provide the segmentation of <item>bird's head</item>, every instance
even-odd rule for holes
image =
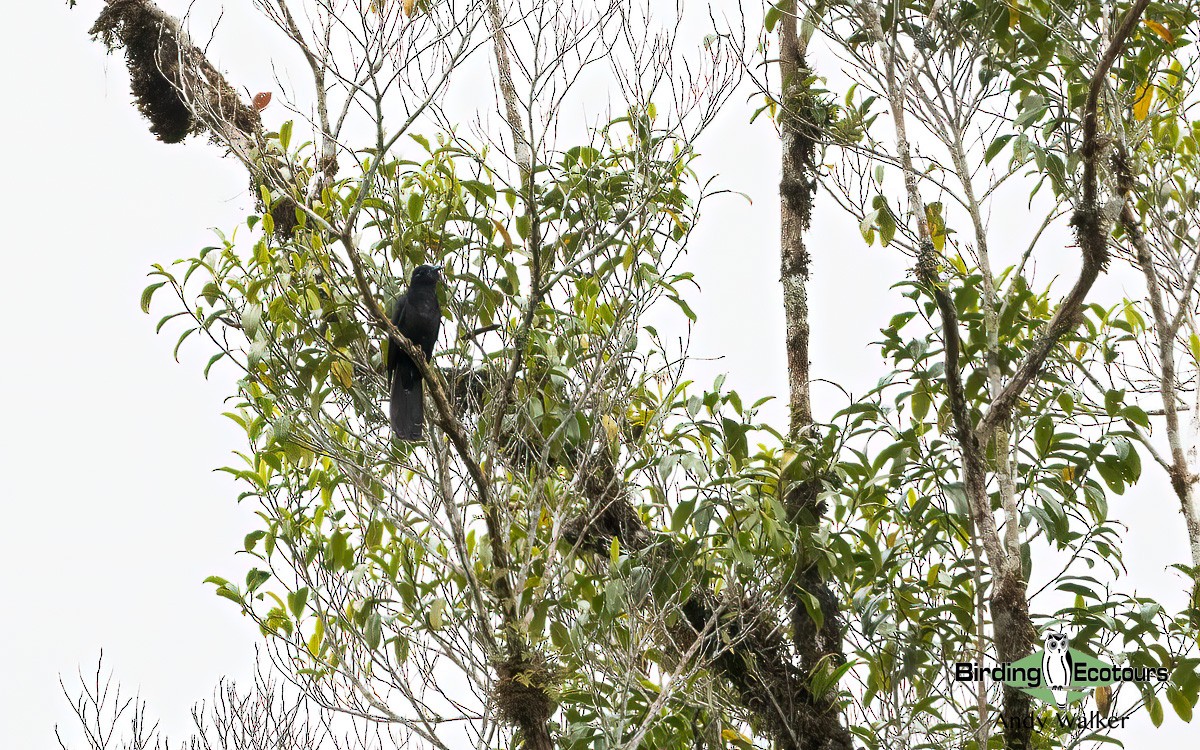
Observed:
[[[442,265],[420,265],[414,269],[411,278],[411,285],[415,286],[420,285],[435,285],[438,280]]]

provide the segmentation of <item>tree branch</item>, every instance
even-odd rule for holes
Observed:
[[[152,131],[164,142],[179,142],[196,130],[207,130],[215,141],[227,147],[240,160],[256,172],[254,153],[262,138],[262,125],[257,110],[243,102],[234,88],[190,39],[177,20],[163,11],[151,0],[105,0],[106,4],[90,31],[94,38],[100,38],[109,50],[124,48],[131,79],[131,88],[139,109],[150,122]]]
[[[1058,340],[1076,325],[1078,314],[1091,287],[1110,259],[1107,245],[1108,233],[1098,201],[1099,184],[1098,167],[1108,142],[1098,134],[1099,98],[1106,83],[1108,74],[1150,0],[1136,0],[1116,29],[1091,79],[1085,105],[1082,128],[1083,138],[1079,151],[1083,164],[1082,198],[1071,221],[1083,254],[1083,264],[1078,279],[1030,352],[1025,357],[1004,389],[993,401],[979,425],[978,434],[985,437],[1009,416],[1019,397],[1035,378]]]

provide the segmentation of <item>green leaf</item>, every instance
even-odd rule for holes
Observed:
[[[736,421],[729,418],[722,418],[721,422],[723,430],[726,449],[730,456],[739,459],[746,458],[748,449],[747,440],[748,425]]]
[[[1120,495],[1124,493],[1125,487],[1124,473],[1122,469],[1122,463],[1114,457],[1110,456],[1102,456],[1095,465],[1106,485],[1116,494]]]
[[[271,575],[268,571],[264,571],[253,567],[247,574],[246,579],[246,583],[248,592],[253,592],[269,579]]]
[[[152,298],[155,291],[169,282],[162,281],[150,285],[144,289],[141,295],[140,304],[142,312],[148,314]]]
[[[923,421],[929,411],[931,404],[931,400],[925,382],[919,382],[911,396],[911,408],[913,417],[919,421]]]
[[[773,6],[765,13],[764,25],[767,32],[773,32],[774,28],[778,22],[781,16],[781,12],[778,7]]]
[[[688,304],[688,303],[681,298],[673,295],[668,297],[683,311],[687,318],[693,322],[697,321],[697,315]]]
[[[1164,714],[1161,702],[1156,695],[1149,695],[1146,701],[1146,708],[1150,718],[1155,727],[1161,727],[1164,719]]]
[[[1193,705],[1179,688],[1174,685],[1168,685],[1166,692],[1166,696],[1176,713],[1184,722],[1188,723],[1192,720],[1193,714]]]
[[[812,684],[813,692],[817,695],[825,695],[836,689],[840,681],[856,664],[852,661],[848,661],[831,670],[826,668],[815,670],[812,677]]]
[[[487,204],[495,201],[496,195],[496,191],[494,187],[486,183],[475,180],[464,180],[460,183],[466,191],[479,203]]]
[[[287,599],[288,607],[295,618],[299,619],[304,614],[307,601],[310,591],[308,587],[302,587],[293,592],[288,594]]]
[[[1144,428],[1149,429],[1150,425],[1148,416],[1144,410],[1135,405],[1128,405],[1122,411],[1122,416],[1129,421]]]
[[[291,139],[293,127],[293,122],[289,120],[282,124],[279,131],[279,140],[281,146],[285,152],[288,150]]]
[[[989,145],[985,152],[985,163],[989,163],[995,156],[999,154],[1010,140],[1015,137],[1015,134],[1006,134],[998,137]]]
[[[1045,415],[1039,419],[1035,426],[1034,435],[1035,439],[1035,443],[1039,457],[1044,457],[1049,453],[1053,439],[1054,433],[1054,427],[1050,415]]]
[[[185,330],[178,340],[173,351],[173,356],[176,362],[179,362],[178,356],[181,347],[188,337],[195,333],[197,329],[193,328]]]
[[[671,516],[671,530],[678,532],[683,531],[695,508],[697,502],[695,498],[682,501],[677,505]]]
[[[227,599],[236,603],[243,607],[245,606],[245,602],[239,593],[237,591],[235,587],[220,586],[216,591],[217,595]]]
[[[881,246],[886,247],[894,238],[897,228],[895,218],[888,204],[886,197],[878,193],[873,200],[873,206],[877,218],[875,223],[879,230]]]
[[[814,624],[817,631],[819,632],[823,626],[824,620],[824,615],[819,602],[812,594],[804,590],[800,590],[800,597],[807,615]]]
[[[255,304],[248,304],[242,314],[241,318],[241,322],[243,329],[248,337],[253,338],[258,331],[261,325],[263,314],[263,309],[261,305]]]
[[[214,355],[210,358],[203,371],[203,376],[207,379],[210,371],[214,364],[227,355],[223,350]]]
[[[266,535],[266,532],[262,530],[256,530],[244,536],[244,550],[248,552],[252,551],[256,545],[256,543]]]
[[[372,612],[368,618],[364,632],[364,638],[367,645],[371,650],[376,650],[379,646],[382,639],[382,635],[381,618],[378,612]]]
[[[1120,412],[1125,393],[1124,389],[1117,390],[1115,389],[1110,389],[1106,391],[1104,399],[1106,413],[1110,416],[1118,416]]]
[[[1060,394],[1057,400],[1059,405],[1067,415],[1072,415],[1074,412],[1075,404],[1073,396],[1068,392],[1064,392]]]
[[[378,549],[382,543],[383,533],[383,523],[376,519],[369,522],[364,538],[364,542],[368,549]]]

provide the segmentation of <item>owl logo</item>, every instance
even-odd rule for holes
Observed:
[[[1049,631],[1045,637],[1045,648],[1042,661],[1043,686],[1052,691],[1059,710],[1065,710],[1068,704],[1073,664],[1069,649],[1069,642],[1066,634],[1058,631]]]

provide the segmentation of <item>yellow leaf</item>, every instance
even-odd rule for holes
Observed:
[[[415,12],[416,0],[404,0],[403,8],[406,16],[411,18]]]
[[[1010,0],[1007,5],[1009,20],[1009,29],[1012,29],[1016,27],[1019,21],[1019,11],[1014,0]]]
[[[619,445],[619,428],[615,420],[610,415],[602,415],[601,422],[610,447],[615,448]]]
[[[1074,481],[1075,474],[1075,470],[1073,466],[1064,466],[1061,471],[1062,480],[1069,483]]]
[[[322,618],[318,618],[312,635],[306,644],[309,653],[315,658],[319,657],[324,638],[324,623]]]
[[[931,240],[936,250],[940,252],[944,249],[946,237],[946,230],[945,221],[941,213],[942,208],[940,203],[930,203],[925,205],[925,216]],[[965,264],[960,270],[965,272]]]
[[[337,382],[345,389],[350,389],[353,383],[352,370],[352,365],[348,362],[344,360],[336,360],[330,364],[330,370]]]
[[[672,219],[681,233],[686,233],[686,228],[684,224],[676,213],[670,209],[663,207],[660,210],[668,214]]]
[[[1171,31],[1162,24],[1156,21],[1145,19],[1143,23],[1162,39],[1170,44],[1174,44],[1175,38]]]
[[[1097,709],[1101,716],[1108,717],[1112,707],[1112,689],[1107,686],[1099,686],[1095,688],[1093,693]]]
[[[790,478],[793,476],[790,472],[791,469],[798,468],[801,464],[792,465],[798,459],[798,453],[789,449],[785,449],[782,455],[780,465],[781,469],[780,472],[781,476]]]
[[[1149,81],[1140,85],[1135,96],[1135,102],[1133,106],[1133,113],[1135,118],[1139,121],[1145,120],[1149,112],[1153,97],[1153,88]]]
[[[504,240],[506,250],[512,250],[513,246],[513,242],[511,236],[502,223],[497,220],[493,219],[493,223],[497,231],[500,233]]]

